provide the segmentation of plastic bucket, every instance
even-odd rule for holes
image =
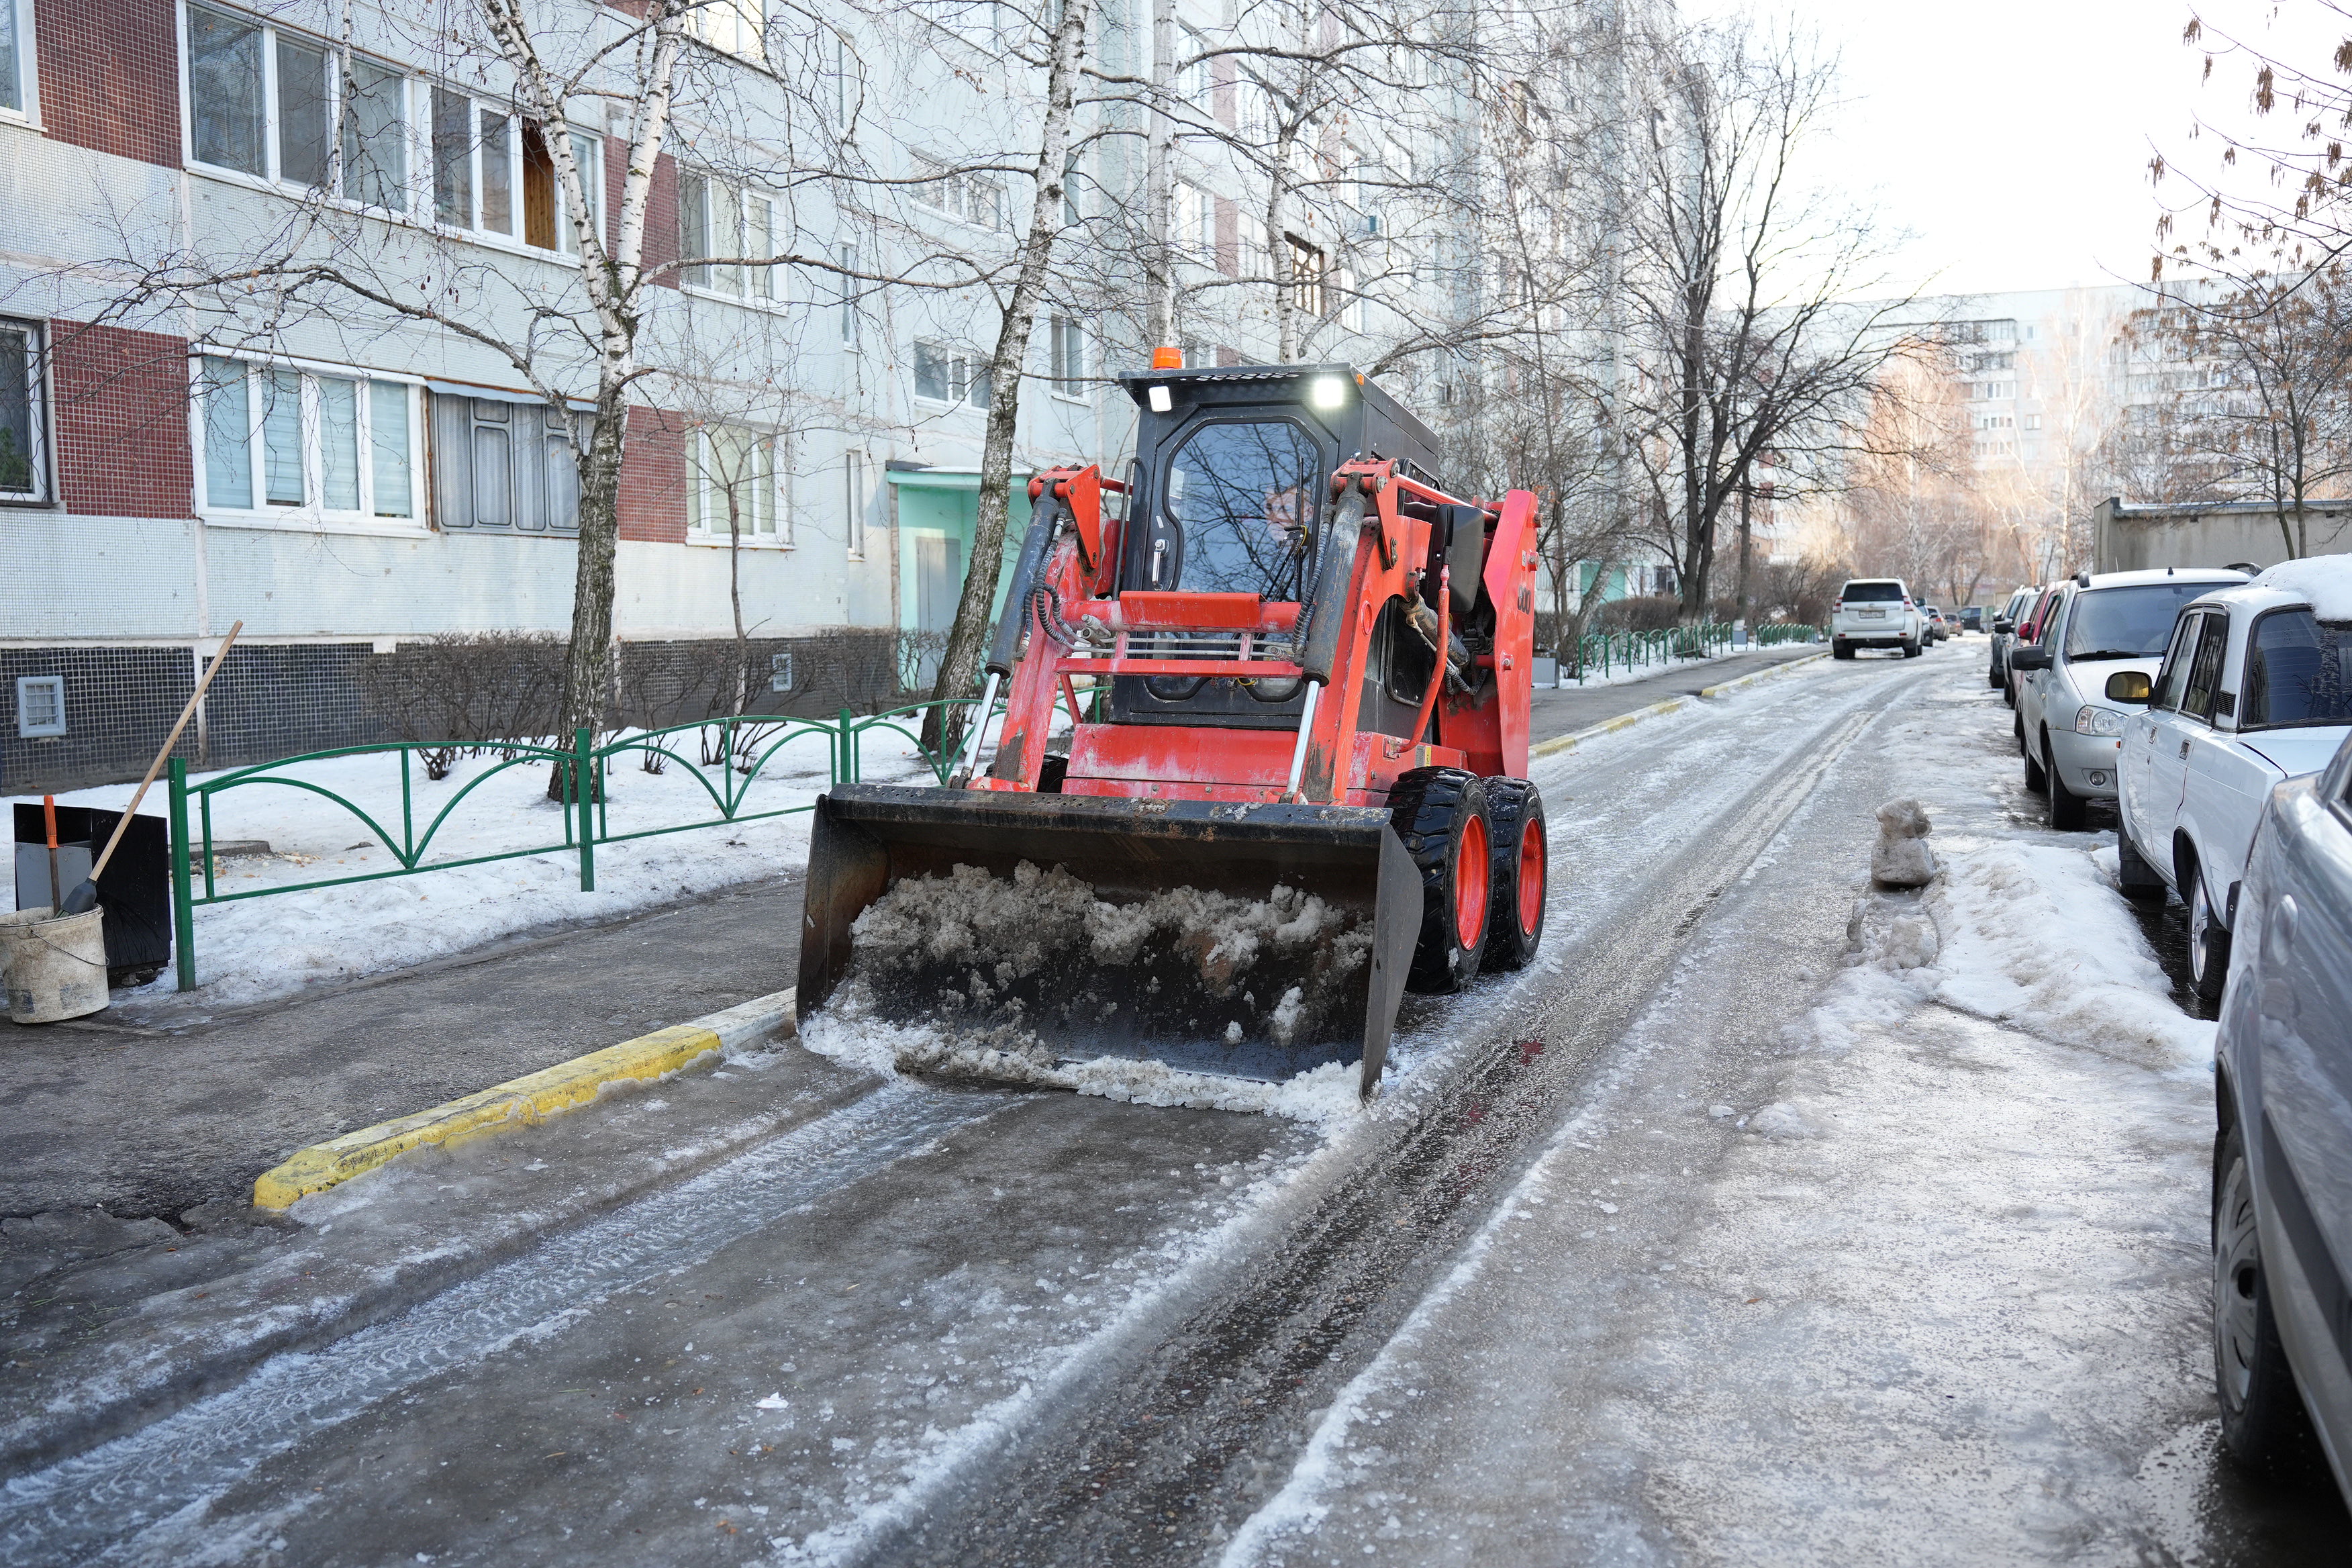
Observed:
[[[103,908],[55,919],[51,908],[42,907],[0,915],[0,976],[5,976],[9,1018],[16,1024],[38,1024],[69,1019],[101,1011],[109,1005],[107,964],[102,927]]]

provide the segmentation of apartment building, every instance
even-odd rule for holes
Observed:
[[[438,637],[568,633],[593,364],[543,350],[580,321],[578,223],[610,243],[625,193],[630,104],[581,95],[560,127],[531,122],[508,71],[421,8],[293,0],[0,0],[0,790],[58,788],[134,773],[231,623],[244,628],[182,751],[209,767],[396,736],[403,719],[371,698],[370,664]],[[636,718],[700,718],[712,700],[693,671],[732,652],[737,605],[769,681],[758,708],[878,700],[909,676],[907,634],[946,627],[970,557],[996,321],[986,267],[1011,251],[1031,188],[1012,159],[1034,115],[992,22],[888,37],[863,12],[815,28],[730,0],[701,11],[646,208],[643,364],[626,407],[614,615]],[[1433,79],[1405,113],[1299,118],[1227,57],[1193,65],[1198,121],[1175,139],[1179,332],[1196,361],[1367,360],[1477,272],[1446,267],[1412,181],[1364,171],[1429,161],[1476,116]],[[1016,472],[1070,458],[1119,464],[1133,416],[1109,376],[1144,358],[1133,259],[1146,172],[1137,105],[1086,110],[1064,205],[1069,236],[1033,342],[1016,440]],[[279,256],[311,256],[449,300],[446,321],[308,298],[262,321],[231,287],[199,295],[154,285],[283,241]],[[1088,47],[1108,71],[1149,71],[1149,26],[1118,5],[1099,11]],[[550,30],[626,26],[628,11],[556,3]],[[1179,48],[1236,36],[1221,10],[1187,8]],[[1278,140],[1292,171],[1276,203],[1261,145]],[[555,136],[581,174],[576,203],[556,175]],[[856,202],[811,174],[856,173]]]

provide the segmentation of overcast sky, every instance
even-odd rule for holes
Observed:
[[[1791,16],[1839,51],[1848,104],[1832,158],[1860,189],[1876,188],[1892,222],[1914,234],[1890,282],[1947,293],[2049,288],[2146,279],[2158,211],[2146,172],[2153,146],[2179,163],[2201,151],[2188,136],[2193,118],[2240,120],[2244,70],[2217,67],[2214,84],[2200,89],[2203,54],[2180,41],[2187,0],[1971,0],[1966,5],[1874,0],[1683,0],[1685,17],[1738,14]],[[2208,17],[2239,20],[2259,36],[2267,0],[2203,0]]]

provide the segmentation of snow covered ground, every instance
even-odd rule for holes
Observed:
[[[198,981],[205,1005],[235,1005],[291,993],[303,987],[408,966],[534,927],[602,919],[795,868],[805,860],[809,816],[795,814],[596,847],[596,891],[580,891],[576,852],[564,851],[197,908],[194,913]],[[269,855],[215,859],[215,891],[226,893],[395,869],[398,860],[365,822],[311,787],[239,786],[220,795],[211,818],[214,842],[267,841]],[[459,798],[466,785],[499,766],[495,755],[461,758],[446,780],[427,781],[422,764],[412,764],[410,811],[418,839],[454,801],[425,858],[455,860],[564,842],[564,808],[545,799],[545,766],[510,766]],[[619,833],[720,818],[712,796],[721,770],[670,760],[662,774],[646,773],[625,753],[608,775],[607,829]],[[397,752],[342,756],[269,772],[342,796],[368,813],[396,844],[402,837],[401,768]],[[748,783],[739,816],[811,805],[829,784],[827,739],[810,733],[787,742]],[[929,779],[911,745],[886,731],[863,736],[862,772],[875,781]],[[59,804],[121,808],[136,790],[126,784],[60,795]],[[177,983],[169,969],[148,986],[115,996],[133,1011],[167,1001]],[[160,782],[142,805],[142,815],[162,816],[166,808]],[[0,867],[12,879],[5,904],[13,909],[13,861]]]
[[[2017,789],[2004,710],[1969,670],[1947,674],[1922,706],[1888,714],[1755,868],[1576,1115],[1495,1213],[1452,1273],[1324,1415],[1279,1492],[1232,1540],[1223,1563],[1568,1562],[1752,1563],[2198,1563],[2233,1560],[2216,1532],[2205,1261],[2212,1026],[2185,1017],[2112,880],[2112,836],[2053,835]],[[1899,793],[1927,804],[1945,873],[1926,893],[1858,893],[1874,805]]]

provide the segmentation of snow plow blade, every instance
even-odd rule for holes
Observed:
[[[1030,1069],[1108,1057],[1161,1063],[1179,1070],[1278,1083],[1325,1063],[1360,1061],[1362,1094],[1378,1083],[1422,918],[1422,880],[1382,808],[1159,800],[857,784],[839,785],[815,804],[795,1008],[803,1026],[825,1009],[919,1029],[937,1047],[896,1058],[903,1068],[1054,1081]]]

